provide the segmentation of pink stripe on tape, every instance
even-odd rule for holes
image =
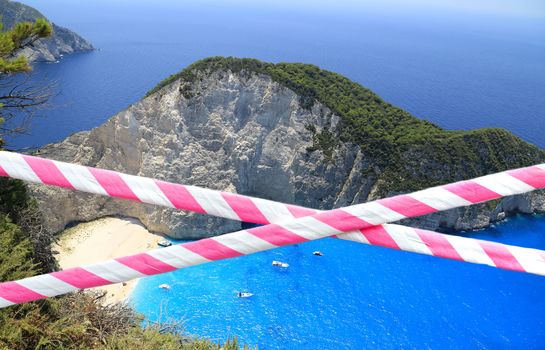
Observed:
[[[523,267],[519,263],[516,259],[509,251],[505,246],[491,242],[485,241],[478,241],[480,245],[496,266],[500,268],[518,271],[525,271]]]
[[[507,172],[508,174],[529,185],[535,188],[540,188],[545,187],[545,171],[536,166],[526,168],[513,170]]]
[[[376,201],[380,204],[390,209],[407,217],[418,216],[438,211],[436,209],[425,204],[407,195],[400,195],[390,198],[383,199]]]
[[[201,240],[182,244],[182,248],[183,247],[209,260],[218,260],[235,257],[242,256],[243,254],[222,244],[211,238],[202,239]]]
[[[460,182],[443,186],[443,188],[457,195],[470,202],[475,203],[481,202],[493,199],[499,198],[502,196],[472,181],[464,181]]]
[[[15,282],[6,282],[0,284],[0,297],[9,301],[16,304],[26,302],[42,299],[47,297],[31,290]]]
[[[251,199],[245,196],[229,193],[222,192],[221,194],[226,201],[233,210],[239,217],[242,221],[246,222],[250,222],[258,224],[269,224],[269,222],[266,218],[256,206]]]
[[[337,209],[326,212],[320,213],[316,218],[320,221],[340,231],[345,232],[353,230],[355,226],[356,227],[363,228],[373,226],[364,220],[357,217],[341,209]]]
[[[119,174],[113,171],[88,167],[89,170],[103,188],[107,192],[109,196],[122,198],[126,199],[140,202],[140,200],[133,192],[124,181]]]
[[[8,175],[2,167],[0,167],[0,176],[5,177],[9,177],[9,173]]]
[[[113,259],[143,274],[148,275],[152,275],[171,271],[176,270],[176,268],[153,257],[145,253],[136,254],[136,255]]]
[[[79,289],[83,289],[111,284],[111,282],[96,275],[80,267],[77,267],[51,273],[52,276],[57,278]]]
[[[315,210],[297,206],[293,205],[286,205],[287,208],[294,217],[297,218],[313,215],[317,213],[317,211]]]
[[[46,159],[24,155],[22,156],[26,162],[32,169],[44,184],[53,185],[66,188],[74,189],[73,185],[72,185],[60,171],[52,160]]]
[[[415,230],[420,238],[427,246],[435,257],[436,256],[457,260],[463,261],[463,259],[453,247],[447,239],[441,234],[437,234],[433,232],[416,229]]]
[[[378,245],[394,249],[398,249],[400,248],[383,226],[372,226],[372,227],[361,230],[361,232],[369,242],[370,244],[374,245]]]
[[[174,206],[179,209],[187,210],[203,214],[207,213],[206,212],[189,192],[185,186],[177,184],[170,183],[158,180],[155,180],[155,182],[160,189]]]
[[[279,246],[290,244],[294,244],[301,243],[307,241],[307,239],[292,232],[276,224],[268,224],[270,225],[254,228],[246,231],[253,235],[274,245]]]

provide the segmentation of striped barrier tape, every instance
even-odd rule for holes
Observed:
[[[365,203],[299,218],[282,224],[273,224],[127,257],[115,259],[104,263],[75,268],[13,282],[0,283],[0,307],[66,293],[78,289],[99,286],[168,271],[210,261],[243,255],[280,246],[333,235],[366,243],[383,242],[385,246],[395,247],[392,242],[400,249],[534,273],[543,274],[544,253],[540,251],[444,235],[395,225],[373,226],[405,217],[415,216],[435,211],[448,209],[499,197],[505,195],[525,192],[545,186],[545,168],[541,165],[487,176],[477,179],[439,187],[374,202]],[[57,169],[68,170],[67,164],[43,159],[0,152],[0,173],[19,178],[56,185],[69,184],[76,188],[60,171],[45,170],[47,166],[60,165]],[[121,179],[120,173],[71,165],[92,172],[105,172],[107,176],[88,177],[92,185],[86,187],[79,181],[78,186],[91,189],[99,183],[104,183],[108,194],[114,193],[121,196],[128,186],[106,180],[116,175]],[[442,191],[449,191],[459,197],[456,202],[450,194],[440,199],[426,196]],[[314,211],[296,206],[294,216],[310,215]],[[368,229],[341,235],[340,233],[368,227]],[[187,200],[188,190],[182,191],[181,198]],[[249,215],[248,206],[237,210]],[[429,204],[433,201],[438,207],[441,202],[441,208],[432,208]],[[187,201],[192,205],[201,203],[194,199]],[[170,184],[179,190],[185,186]],[[205,202],[212,208],[218,209],[213,203]],[[179,194],[173,197],[180,199]]]
[[[192,211],[237,220],[261,224],[278,223],[296,218],[315,214],[319,211],[282,203],[230,193],[215,191],[192,186],[187,186],[100,169],[93,168],[14,153],[0,152],[0,175],[8,176],[38,183],[76,189],[82,191]],[[530,167],[486,176],[473,180],[428,189],[367,204],[369,211],[379,213],[392,221],[408,217],[451,208],[455,206],[463,206],[504,196],[528,191],[545,186],[545,165]],[[375,228],[344,235],[340,238],[350,239],[365,243],[404,250],[404,245],[396,242],[413,241],[405,229],[396,227],[387,229]],[[426,241],[427,246],[434,250],[436,241]],[[371,224],[377,224],[377,218],[367,218]]]
[[[297,206],[230,193],[177,184],[100,169],[14,153],[0,151],[0,176],[6,176],[41,184],[57,186],[97,194],[196,212],[236,220],[261,224],[279,223],[301,217],[315,214],[320,211]],[[365,204],[369,215],[364,218],[372,225],[380,225],[379,220],[385,219],[390,222],[406,218],[473,204],[514,194],[522,193],[545,187],[545,164],[485,176],[472,180],[431,188],[413,193],[380,200]],[[373,235],[362,232],[370,244],[396,248],[395,240],[390,236],[388,230],[382,230],[381,236],[376,233],[377,229],[373,229]],[[357,241],[363,241],[357,232]]]
[[[168,272],[217,260],[237,257],[279,247],[261,238],[267,233],[261,227],[196,241],[153,250],[147,252],[83,266],[9,282],[0,283],[0,308],[69,293],[74,291],[128,281],[134,279]],[[397,225],[385,224],[386,229],[396,238],[399,232],[394,229],[395,225],[414,234],[400,237],[407,242],[404,246],[408,251],[509,269],[545,275],[545,252],[537,250],[454,236],[443,235],[429,231],[412,229]],[[303,233],[290,227],[292,235],[297,235],[300,242],[308,239],[298,235]],[[312,239],[323,238],[327,234],[315,235]],[[281,245],[294,244],[291,240],[285,240]],[[426,241],[435,243],[433,249],[427,246]],[[405,237],[411,237],[414,241],[410,241]]]

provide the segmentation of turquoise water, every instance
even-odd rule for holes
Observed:
[[[263,349],[385,349],[406,348],[495,349],[512,348],[541,349],[545,343],[545,279],[541,277],[365,245],[334,239],[325,239],[230,260],[211,263],[141,280],[133,293],[132,302],[137,310],[153,320],[172,318],[183,321],[188,332],[218,340],[236,335],[243,341]],[[545,249],[545,220],[538,216],[519,216],[486,230],[464,234],[473,237],[524,246]],[[248,299],[236,298],[237,291],[250,291],[256,295]],[[288,262],[290,268],[282,269],[270,265],[273,260]],[[158,289],[163,282],[172,286],[170,290]],[[314,250],[323,251],[323,258],[312,255]]]

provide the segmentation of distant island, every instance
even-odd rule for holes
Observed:
[[[94,48],[91,43],[69,29],[59,26],[53,23],[53,33],[52,37],[40,40],[31,47],[26,48],[19,53],[25,55],[31,61],[39,61],[54,62],[60,59],[63,55],[94,50]],[[37,10],[31,7],[21,3],[9,0],[0,0],[0,8],[1,20],[5,29],[9,29],[13,27],[15,23],[27,21],[32,22],[39,18],[45,18],[45,16]]]
[[[272,64],[252,59],[212,57],[197,62],[163,81],[144,98],[93,130],[74,134],[62,142],[41,148],[39,155],[59,160],[100,167],[182,183],[235,192],[323,209],[348,205],[513,168],[539,163],[545,160],[545,152],[502,129],[484,129],[469,131],[445,130],[386,102],[370,90],[340,75],[309,64],[293,63]],[[67,224],[109,216],[136,217],[151,231],[164,233],[177,238],[198,238],[239,229],[240,223],[162,208],[150,208],[143,205],[56,189],[33,186],[33,193],[45,215],[47,227],[55,232],[63,230]],[[530,195],[516,196],[486,204],[443,212],[412,220],[411,224],[430,229],[469,229],[485,227],[511,213],[522,212],[529,213],[545,211],[544,192],[537,192]]]

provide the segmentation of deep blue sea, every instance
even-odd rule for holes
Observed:
[[[199,59],[214,55],[252,57],[274,62],[287,61],[312,63],[344,75],[376,91],[383,99],[448,129],[502,127],[545,149],[545,6],[539,1],[523,0],[537,4],[533,15],[495,11],[469,12],[452,7],[441,8],[422,0],[409,3],[349,2],[342,1],[335,7],[324,1],[298,3],[285,1],[263,3],[246,1],[102,0],[86,1],[54,0],[27,0],[56,23],[71,28],[91,41],[100,50],[65,57],[59,64],[37,64],[34,79],[57,80],[59,94],[51,100],[52,108],[43,111],[30,130],[30,135],[10,140],[10,147],[23,148],[58,141],[74,132],[94,128],[122,109],[135,102],[162,79]],[[141,280],[133,297],[135,307],[153,320],[162,314],[184,320],[188,332],[218,340],[233,336],[264,349],[452,348],[456,349],[545,348],[545,278],[329,239],[206,265]],[[475,237],[545,249],[545,217],[517,217],[488,230],[467,234]],[[286,271],[272,268],[273,259],[287,261],[291,265]],[[235,291],[248,290],[256,294],[252,299],[235,299]],[[170,292],[156,288],[161,282],[173,285]],[[309,254],[319,248],[326,256],[318,258]],[[494,7],[493,0],[473,1]],[[510,2],[497,0],[499,6]]]

